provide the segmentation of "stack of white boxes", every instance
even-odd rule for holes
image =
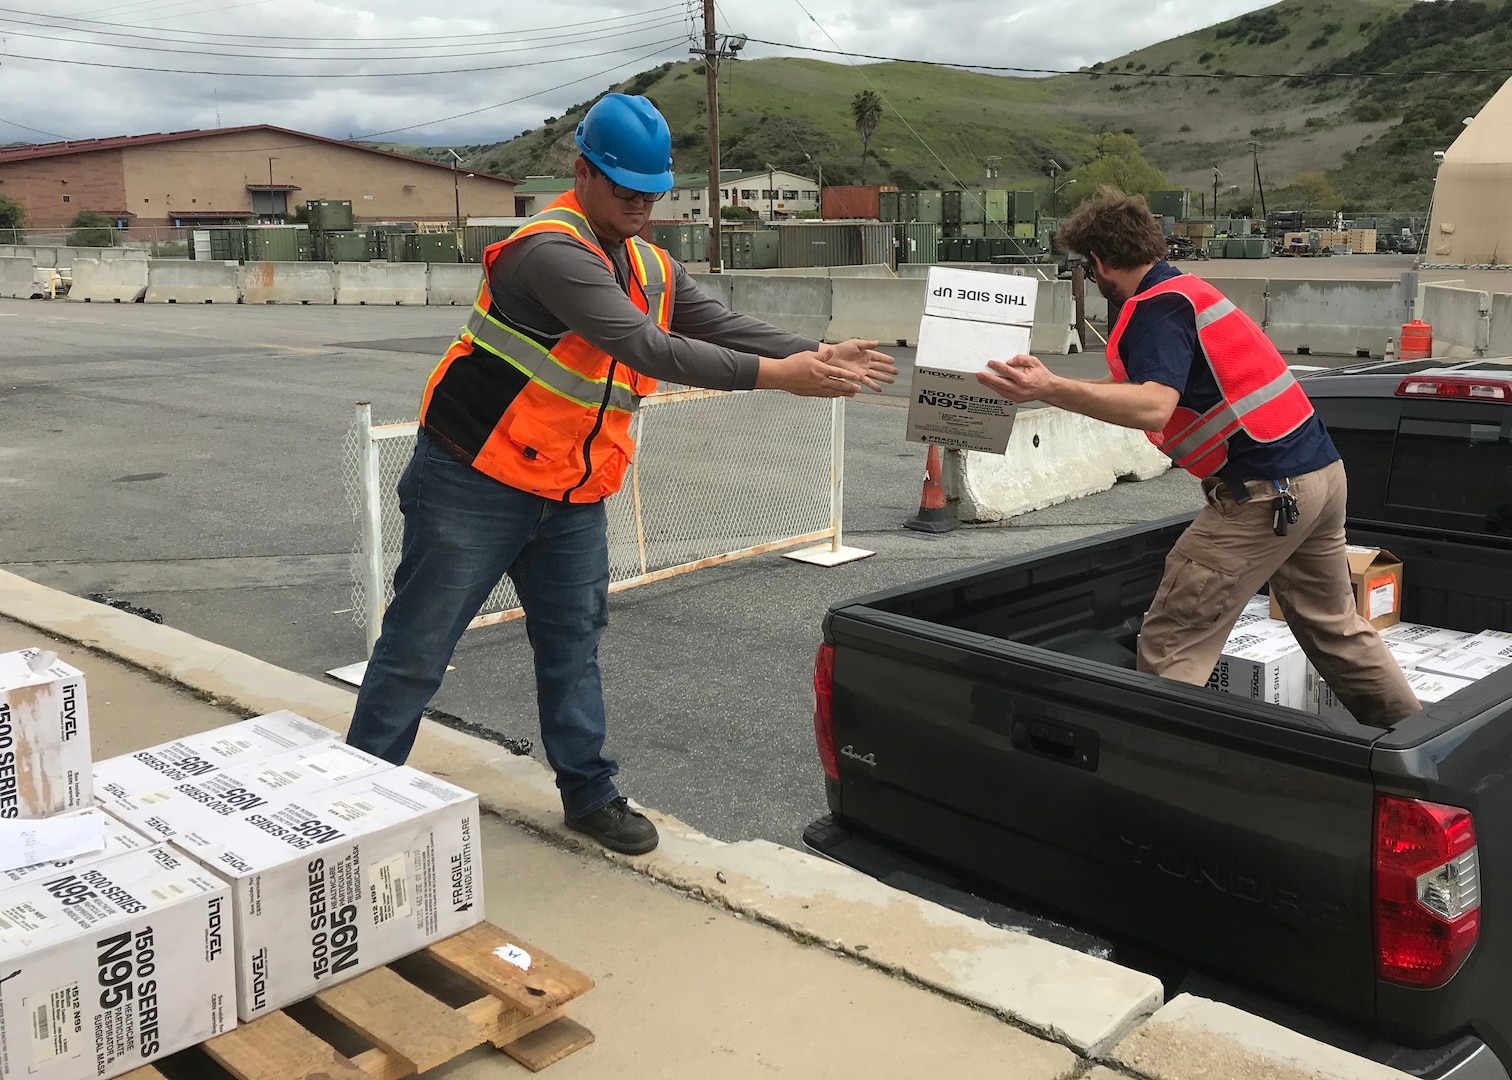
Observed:
[[[1512,665],[1512,634],[1500,630],[1474,634],[1401,621],[1381,632],[1388,649],[1401,668],[1413,692],[1424,705],[1436,703]],[[1319,681],[1319,714],[1330,719],[1350,719],[1351,715],[1328,686]]]
[[[1262,596],[1251,601],[1240,616],[1208,681],[1209,688],[1237,696],[1303,710],[1310,709],[1309,694],[1312,684],[1310,664],[1286,624],[1267,615],[1268,600]]]
[[[49,654],[30,651],[0,655],[0,818],[67,816],[100,847],[69,858],[23,867],[0,867],[0,964],[8,975],[0,980],[0,1077],[25,1076],[49,1080],[106,1080],[221,1034],[241,1019],[251,1019],[458,933],[484,918],[477,796],[410,769],[398,768],[339,742],[333,731],[287,711],[269,714],[91,765],[83,676]]]

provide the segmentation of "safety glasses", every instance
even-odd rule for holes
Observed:
[[[611,182],[611,190],[615,197],[626,202],[640,201],[654,203],[662,200],[667,192],[642,192]],[[607,174],[591,162],[589,162],[590,169],[596,176],[608,179]]]

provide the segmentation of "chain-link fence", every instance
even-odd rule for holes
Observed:
[[[804,399],[772,391],[726,392],[692,389],[663,392],[645,398],[633,424],[637,451],[622,491],[607,502],[611,593],[742,558],[816,543],[823,546],[795,557],[829,566],[871,554],[841,547],[844,425],[844,400]],[[353,565],[353,618],[366,629],[369,651],[376,640],[400,556],[403,528],[396,487],[414,449],[417,423],[372,424],[369,405],[359,403],[355,422],[343,441],[343,473],[350,506],[360,532]],[[496,587],[469,628],[501,623],[523,615],[507,575]]]

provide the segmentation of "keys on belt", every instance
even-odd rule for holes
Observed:
[[[1273,531],[1276,536],[1283,537],[1288,535],[1289,527],[1299,521],[1299,505],[1291,490],[1291,480],[1287,479],[1283,488],[1281,481],[1273,481],[1278,494],[1271,502],[1273,517]]]

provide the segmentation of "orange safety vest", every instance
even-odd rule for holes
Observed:
[[[571,330],[555,338],[513,324],[492,298],[488,280],[495,261],[510,244],[536,234],[557,233],[575,238],[602,258],[607,273],[614,276],[614,264],[601,248],[573,192],[569,191],[507,238],[484,249],[482,283],[469,321],[427,381],[419,421],[428,434],[485,474],[505,484],[549,499],[580,503],[598,502],[618,491],[634,451],[631,424],[642,397],[655,391],[655,380],[630,369]],[[673,270],[669,254],[642,239],[625,241],[633,279],[629,298],[665,332],[671,324]]]
[[[1203,479],[1217,473],[1227,463],[1229,438],[1240,430],[1261,444],[1277,441],[1301,427],[1315,413],[1312,404],[1275,347],[1257,324],[1213,286],[1197,276],[1183,274],[1160,283],[1126,301],[1107,344],[1106,360],[1116,382],[1129,381],[1119,350],[1119,342],[1139,302],[1174,293],[1193,305],[1199,344],[1223,396],[1219,404],[1203,413],[1178,406],[1162,432],[1146,432],[1150,441],[1180,467]]]

